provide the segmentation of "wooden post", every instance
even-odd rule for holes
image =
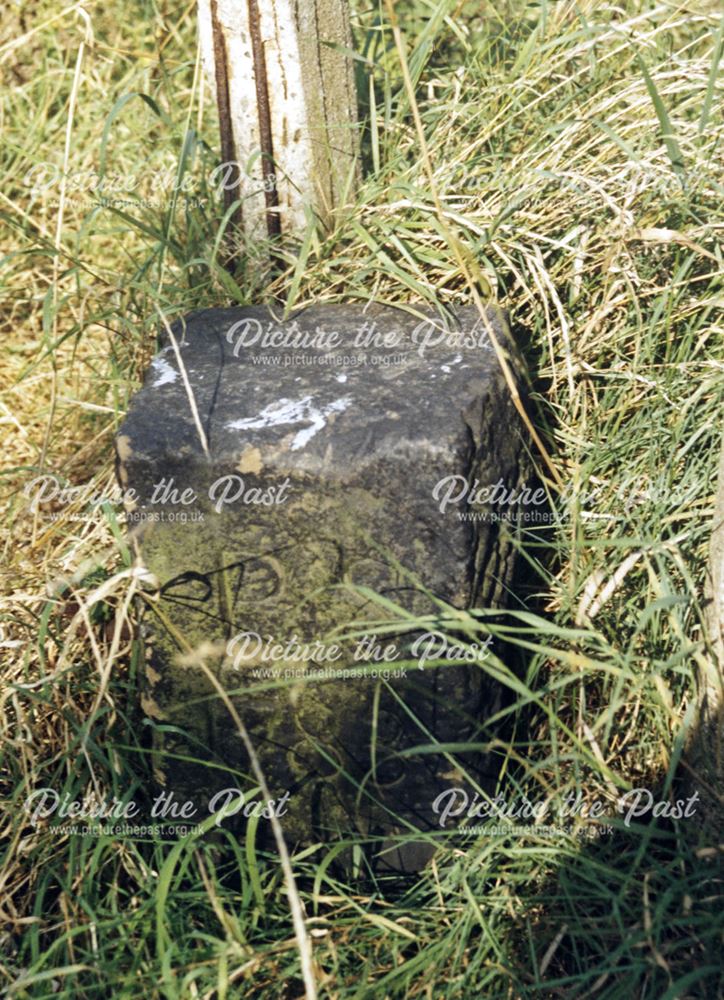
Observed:
[[[325,225],[334,209],[340,205],[356,179],[358,142],[356,104],[347,0],[198,0],[199,28],[204,68],[217,97],[223,163],[218,175],[224,185],[226,206],[243,199],[236,219],[247,236],[260,237],[303,232],[307,224],[306,208],[311,208]]]

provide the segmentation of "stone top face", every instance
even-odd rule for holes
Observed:
[[[143,389],[134,399],[123,428],[137,459],[170,455],[203,458],[203,447],[188,395],[191,389],[213,463],[246,461],[250,473],[258,463],[344,477],[344,468],[387,458],[403,459],[423,446],[431,456],[453,453],[470,444],[469,422],[480,422],[480,400],[507,390],[486,326],[489,322],[500,344],[510,350],[511,338],[500,314],[491,309],[485,322],[474,307],[462,307],[446,325],[436,313],[424,312],[424,318],[391,307],[319,305],[304,309],[283,322],[264,307],[212,309],[194,313],[171,327],[178,351],[169,337],[147,373]],[[251,440],[256,454],[242,458]],[[463,419],[450,420],[456,411]]]

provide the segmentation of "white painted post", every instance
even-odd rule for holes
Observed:
[[[312,208],[324,225],[341,202],[355,185],[358,145],[356,104],[347,0],[198,0],[199,28],[204,68],[216,96],[220,120],[222,159],[228,165],[225,197],[227,206],[240,197],[244,200],[236,220],[250,237],[303,232],[307,223],[305,207]]]

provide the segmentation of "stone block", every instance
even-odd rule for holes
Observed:
[[[252,738],[272,793],[285,802],[281,823],[291,844],[334,839],[354,830],[385,838],[407,822],[422,828],[434,823],[432,800],[459,777],[446,755],[413,748],[484,738],[485,719],[500,705],[500,691],[485,672],[483,647],[476,662],[457,663],[421,618],[438,614],[442,601],[457,608],[504,605],[514,572],[516,522],[484,516],[491,506],[470,507],[460,497],[484,496],[481,487],[519,488],[529,476],[526,437],[485,328],[491,324],[517,373],[521,364],[501,313],[491,310],[485,323],[471,306],[447,319],[385,307],[318,305],[283,321],[262,307],[204,310],[177,323],[154,361],[117,437],[118,477],[126,496],[131,537],[160,588],[145,624],[150,647],[144,707],[159,726],[157,772],[168,788],[201,801],[251,772],[245,751],[227,711],[193,660],[201,653],[232,698]],[[408,614],[413,620],[405,635],[371,637],[375,624]],[[479,779],[489,762],[474,752],[457,756]],[[368,658],[390,646],[387,661]]]

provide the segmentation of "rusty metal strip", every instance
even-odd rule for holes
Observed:
[[[278,211],[279,202],[274,162],[271,117],[264,45],[261,35],[260,16],[257,0],[248,0],[248,11],[250,35],[253,55],[262,163],[266,209],[267,230],[269,237],[279,236],[281,232],[281,219]]]
[[[223,163],[230,165],[229,183],[224,186],[224,204],[227,211],[240,194],[240,177],[235,150],[230,108],[228,58],[224,35],[218,17],[217,0],[210,0],[214,63],[217,103],[219,118],[221,150]],[[237,207],[231,219],[232,225],[241,227],[242,223],[241,205]]]

